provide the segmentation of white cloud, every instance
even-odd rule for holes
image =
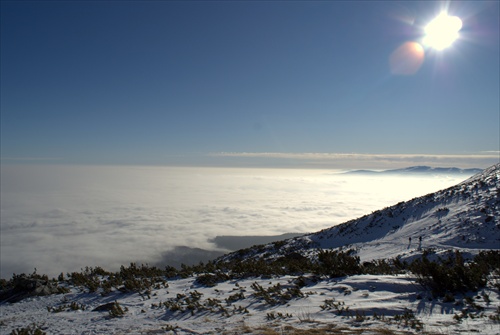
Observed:
[[[118,269],[120,265],[136,261],[153,263],[160,260],[167,251],[179,246],[207,249],[213,249],[214,245],[208,241],[219,235],[275,235],[291,232],[311,232],[332,226],[399,202],[456,184],[462,180],[452,177],[435,177],[422,179],[393,177],[351,177],[334,173],[330,170],[214,168],[50,166],[43,165],[15,166],[5,165],[1,170],[0,277],[7,278],[14,272],[32,272],[35,266],[39,272],[55,276],[61,272],[77,271],[86,266],[100,266],[112,270]]]

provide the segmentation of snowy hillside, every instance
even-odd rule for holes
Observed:
[[[432,249],[437,252],[445,250],[457,249],[474,254],[483,249],[500,249],[500,164],[497,164],[453,187],[391,206],[354,220],[314,233],[262,247],[252,248],[225,256],[223,260],[244,255],[244,257],[277,257],[296,252],[306,255],[314,254],[319,249],[355,249],[363,261],[400,257],[407,259],[419,254],[425,249]]]
[[[189,267],[161,269],[144,265],[132,264],[113,274],[100,268],[87,268],[78,273],[61,274],[57,280],[38,274],[14,276],[10,281],[0,281],[0,334],[268,334],[338,334],[348,335],[467,334],[474,333],[500,335],[500,269],[499,254],[490,250],[500,248],[500,194],[499,185],[500,163],[456,186],[380,210],[361,218],[312,234],[244,249],[222,257],[215,262]],[[410,260],[423,253],[437,255],[449,249],[463,251],[464,255],[481,254],[471,263],[464,262],[459,253],[450,254],[455,258],[444,267],[428,261],[405,267],[391,262],[370,263],[366,261],[396,258]],[[334,264],[336,254],[318,250],[353,249],[358,255],[341,257],[346,264]],[[354,265],[354,272],[343,276],[333,276],[335,268],[344,269]],[[424,274],[425,266],[429,266],[437,273],[449,276],[440,279]],[[439,279],[445,285],[441,293],[435,290]],[[448,281],[460,284],[454,289],[448,285]]]

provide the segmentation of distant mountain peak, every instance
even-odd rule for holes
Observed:
[[[348,174],[392,174],[390,175],[399,174],[421,174],[425,173],[436,174],[452,174],[469,175],[473,175],[482,172],[483,170],[478,168],[462,169],[455,167],[432,167],[423,165],[421,166],[413,166],[404,168],[396,169],[392,169],[380,171],[370,170],[354,170],[346,172]]]

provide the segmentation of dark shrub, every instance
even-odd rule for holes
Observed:
[[[420,259],[416,260],[409,266],[410,271],[417,275],[419,283],[431,289],[434,295],[439,296],[443,296],[447,293],[474,291],[486,286],[487,281],[487,277],[490,272],[499,268],[499,251],[494,251],[482,252],[474,258],[472,262],[466,263],[461,252],[457,251],[449,255],[447,259],[436,261],[429,261],[425,254]]]
[[[355,250],[341,251],[326,251],[320,250],[318,257],[318,266],[317,270],[318,274],[328,275],[331,277],[340,277],[352,275],[361,274],[360,258],[357,256],[353,256]]]

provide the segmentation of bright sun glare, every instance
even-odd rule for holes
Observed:
[[[452,44],[459,36],[459,32],[462,27],[462,22],[460,18],[456,16],[449,16],[447,13],[443,12],[435,18],[424,28],[425,34],[423,42],[425,45],[433,48],[437,50],[442,50],[452,45]]]

